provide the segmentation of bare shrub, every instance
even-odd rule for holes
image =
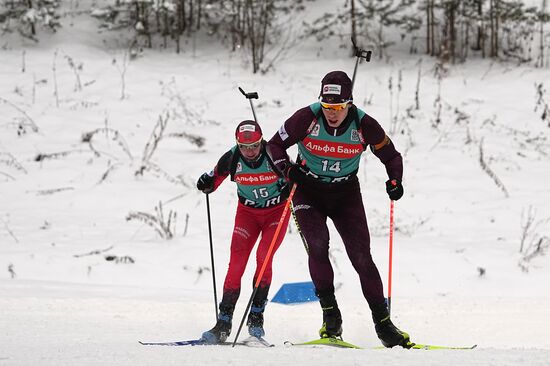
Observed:
[[[115,142],[130,159],[130,160],[134,160],[126,141],[123,137],[118,130],[116,130],[107,127],[99,128],[89,132],[84,133],[81,138],[81,142],[87,143],[96,156],[107,154],[106,152],[101,152],[94,146],[93,139],[97,134],[102,133],[104,134],[106,138],[110,139]],[[115,156],[109,155],[113,158]]]
[[[16,105],[8,100],[1,97],[0,98],[0,103],[3,103],[8,105],[12,107],[18,111],[23,117],[20,121],[19,125],[24,129],[25,126],[30,126],[33,132],[37,133],[41,130],[39,128],[35,122],[24,110],[20,108]],[[18,134],[21,135],[21,132],[20,134],[18,130]]]
[[[521,256],[518,264],[524,272],[529,272],[529,262],[536,257],[544,255],[550,247],[550,237],[540,233],[542,227],[550,222],[550,219],[536,220],[536,211],[531,205],[527,210],[523,209],[521,217],[521,232],[519,252]]]
[[[19,243],[19,241],[18,239],[10,228],[9,225],[9,223],[2,218],[0,218],[0,219],[4,226],[4,228],[8,233],[14,240],[17,243]]]
[[[134,220],[140,221],[148,225],[154,229],[160,237],[166,240],[172,239],[175,235],[175,231],[176,223],[177,213],[171,210],[169,211],[168,216],[165,217],[163,210],[162,202],[159,202],[158,206],[155,207],[155,215],[149,213],[141,212],[131,212],[127,215],[126,219],[127,221]]]
[[[163,137],[164,132],[168,122],[169,116],[168,112],[163,114],[159,115],[157,123],[153,129],[146,144],[142,155],[141,166],[135,174],[138,175],[142,175],[144,170],[150,163],[150,161],[157,148],[159,143]]]
[[[12,154],[4,152],[0,152],[0,164],[14,169],[24,174],[27,174],[27,170],[22,166]]]
[[[535,108],[535,113],[539,110],[543,111],[542,112],[540,117],[543,122],[548,121],[548,127],[550,127],[550,108],[548,102],[545,101],[545,95],[546,91],[544,88],[544,84],[542,83],[535,83],[536,92],[537,94],[537,98]]]
[[[204,137],[184,132],[181,132],[177,133],[171,133],[166,135],[165,137],[168,138],[181,138],[186,140],[199,148],[204,146],[205,141]]]
[[[126,264],[131,264],[135,263],[135,261],[132,257],[128,256],[121,256],[121,257],[114,255],[106,255],[105,258],[106,261],[112,261],[117,264],[121,263]]]
[[[14,266],[11,262],[8,266],[8,271],[10,274],[10,276],[13,280],[16,276],[16,274],[14,268]]]
[[[82,85],[80,75],[80,73],[83,69],[83,64],[82,62],[78,63],[71,57],[67,55],[64,56],[67,61],[69,66],[73,72],[75,76],[75,85],[73,91],[77,92],[82,91]]]
[[[130,60],[129,53],[127,50],[123,53],[122,60],[118,62],[116,56],[112,61],[112,65],[114,65],[119,73],[121,80],[121,92],[120,99],[123,100],[127,97],[125,90],[126,90],[126,77],[125,79],[127,68],[128,67]]]
[[[86,256],[98,255],[108,251],[114,248],[114,246],[110,246],[109,248],[103,249],[93,250],[87,253],[73,255],[73,257],[78,258]]]
[[[497,187],[504,193],[507,198],[509,197],[509,194],[506,188],[502,182],[489,166],[487,162],[485,161],[483,147],[483,138],[482,138],[479,144],[479,162],[481,166],[481,167],[492,179]]]

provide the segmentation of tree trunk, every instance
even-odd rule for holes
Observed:
[[[449,55],[450,59],[453,64],[455,63],[456,49],[455,51],[456,45],[456,24],[455,26],[456,18],[456,2],[454,1],[449,3],[448,14],[448,24],[449,28],[448,33],[449,43],[448,41],[449,47]]]
[[[239,30],[240,28],[240,43],[241,47],[244,47],[246,40],[247,18],[247,4],[250,0],[242,0],[242,5],[239,0],[239,5],[242,12],[242,17],[241,15]]]
[[[35,22],[33,21],[30,23],[31,33],[33,36],[37,34],[36,33]],[[33,7],[32,0],[27,0],[27,3],[28,9],[32,9]]]
[[[189,13],[188,24],[189,24],[188,31],[189,36],[193,30],[194,16],[194,7],[193,0],[189,0]]]
[[[430,55],[431,53],[431,17],[430,6],[431,2],[432,1],[428,0],[426,2],[426,54]]]
[[[268,26],[271,20],[271,15],[273,10],[273,1],[264,0],[262,8],[262,16],[260,16],[260,19],[263,19],[261,25],[262,23],[262,27],[261,36],[259,42],[260,42],[258,56],[258,65],[264,61],[265,49],[265,45],[266,43]]]
[[[356,32],[356,21],[355,4],[355,0],[351,0],[351,24],[351,35],[352,39],[356,40],[357,33]]]
[[[185,8],[185,0],[180,0],[181,4],[181,14],[180,12],[181,20],[181,33],[179,34],[183,34],[186,31],[187,25],[186,13]]]
[[[539,57],[540,61],[538,64],[539,67],[544,67],[544,18],[546,13],[547,5],[547,0],[542,0],[541,7],[541,15],[539,35],[540,39],[540,51]]]
[[[238,40],[238,27],[240,16],[240,8],[237,4],[237,1],[240,5],[240,0],[232,0],[231,5],[232,3],[232,8],[233,16],[231,20],[231,24],[230,28],[231,36],[232,51],[233,53],[236,49]]]
[[[431,28],[431,48],[432,52],[431,56],[435,56],[436,52],[435,47],[435,27],[434,8],[434,0],[430,0],[431,5],[430,6],[430,14],[431,22],[430,26]]]
[[[498,0],[490,0],[490,57],[495,59],[498,55],[498,50],[497,46],[498,42],[498,37],[497,32],[498,34],[497,13],[497,6]]]
[[[176,53],[179,54],[181,50],[180,49],[180,36],[182,31],[181,26],[182,28],[182,21],[180,16],[181,12],[181,7],[183,6],[182,1],[184,0],[178,0],[176,3],[176,15],[175,13],[176,28],[175,32],[174,37],[176,44]]]
[[[477,13],[478,17],[477,34],[476,44],[474,50],[478,50],[476,51],[482,50],[483,36],[483,0],[477,0]],[[484,58],[484,53],[483,56]]]
[[[379,27],[378,36],[378,49],[379,59],[382,60],[383,58],[384,51],[383,38],[383,21],[382,16],[381,14],[379,23],[380,23]]]
[[[470,45],[469,39],[470,33],[470,23],[467,18],[462,23],[462,28],[463,28],[461,33],[463,34],[462,44],[461,55],[461,61],[463,64],[466,60],[468,56]],[[464,8],[465,4],[464,3],[463,8],[462,17],[466,18],[466,9]]]
[[[246,25],[247,23],[248,36],[250,44],[250,48],[252,59],[253,69],[253,73],[256,73],[258,70],[257,49],[255,29],[254,26],[254,0],[247,0],[247,5],[246,3],[247,8],[245,13],[246,15]]]
[[[494,0],[496,8],[495,7],[496,12],[495,23],[495,57],[499,57],[499,37],[500,17],[500,0]]]
[[[202,0],[198,0],[197,9],[197,30],[200,30],[201,25],[202,9]]]

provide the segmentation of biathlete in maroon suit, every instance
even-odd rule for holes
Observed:
[[[213,171],[202,174],[197,183],[197,188],[207,194],[214,192],[228,175],[237,184],[238,204],[231,244],[230,260],[224,284],[222,301],[219,305],[220,310],[218,320],[213,329],[203,333],[202,339],[209,343],[225,342],[231,331],[233,312],[240,293],[241,281],[248,259],[256,241],[261,233],[261,237],[256,253],[256,270],[254,277],[254,284],[262,267],[283,211],[289,192],[286,180],[278,175],[278,171],[266,151],[260,126],[254,121],[242,121],[238,126],[235,133],[237,144],[221,157]],[[247,323],[251,335],[261,338],[265,333],[263,327],[263,315],[272,278],[272,260],[285,235],[289,216],[287,216],[280,231],[271,256],[268,261],[252,304]]]
[[[343,71],[332,71],[323,78],[321,85],[320,101],[299,110],[290,117],[268,143],[268,151],[278,168],[289,180],[299,184],[292,201],[298,225],[308,250],[310,274],[315,286],[323,312],[323,323],[320,333],[321,337],[342,337],[342,317],[335,297],[334,274],[329,258],[329,233],[326,222],[328,217],[332,220],[343,241],[348,256],[359,276],[363,294],[371,310],[378,337],[387,348],[399,345],[406,347],[410,336],[401,331],[391,322],[384,296],[381,278],[370,252],[370,237],[359,184],[356,174],[359,168],[360,156],[368,146],[385,166],[389,179],[385,184],[390,199],[397,200],[404,194],[401,182],[403,170],[402,157],[377,121],[352,104],[352,82]],[[291,163],[286,152],[289,147],[298,144],[298,160],[296,164]],[[300,161],[305,161],[305,165],[300,165]]]

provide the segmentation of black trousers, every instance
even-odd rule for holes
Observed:
[[[370,236],[358,180],[355,176],[351,181],[334,184],[326,184],[320,183],[313,186],[298,187],[293,198],[293,204],[299,228],[306,242],[310,275],[318,293],[334,293],[334,272],[329,259],[329,231],[327,225],[327,217],[332,220],[344,244],[348,257],[359,276],[363,294],[371,309],[379,308],[385,301],[381,278],[370,252]]]

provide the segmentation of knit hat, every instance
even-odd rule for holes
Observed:
[[[237,143],[244,144],[252,144],[261,141],[263,136],[261,128],[256,121],[248,120],[240,122],[236,129],[235,134],[236,139]]]
[[[321,87],[320,98],[322,102],[334,104],[347,102],[352,100],[352,82],[346,73],[342,71],[332,71],[325,75],[321,82]]]

